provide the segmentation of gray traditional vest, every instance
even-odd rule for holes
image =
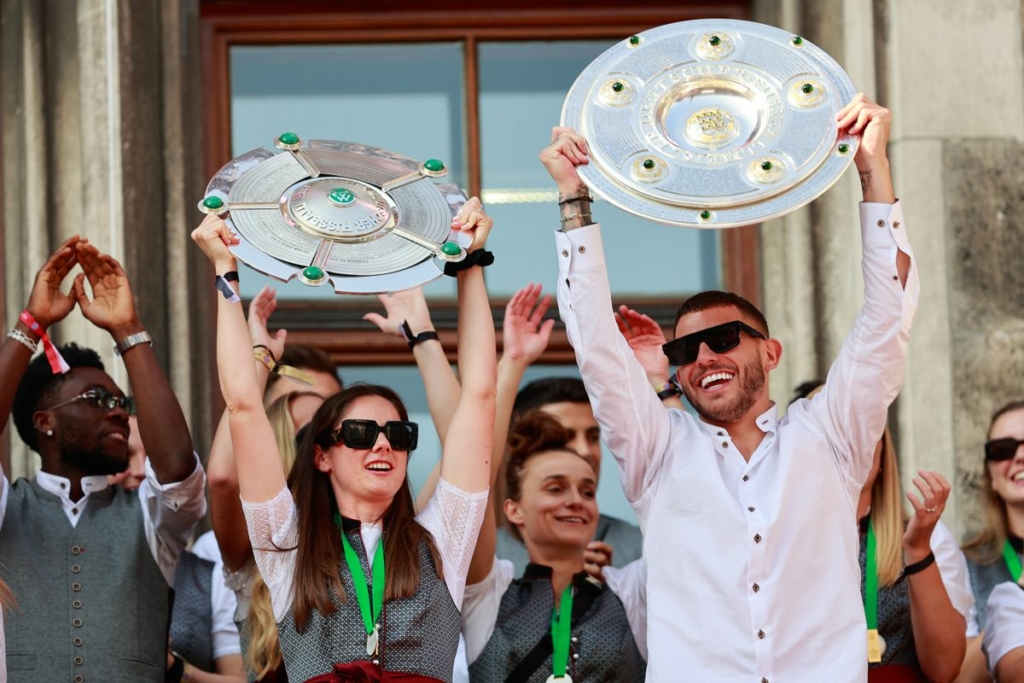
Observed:
[[[587,580],[585,574],[578,574],[574,579],[577,597],[573,606],[569,663],[567,672],[575,683],[643,683],[646,673],[646,665],[636,645],[623,605],[617,596],[603,586]],[[481,654],[469,667],[472,683],[502,683],[531,650],[550,633],[554,602],[550,567],[529,564],[522,578],[513,581],[502,597],[494,632]],[[548,656],[526,680],[530,683],[544,683],[553,672],[552,655]],[[579,595],[584,591],[591,593],[594,597],[586,611],[581,613]]]
[[[977,618],[979,629],[984,630],[987,619],[987,600],[994,587],[1002,583],[1013,580],[1004,560],[1000,554],[999,559],[992,564],[981,564],[967,557],[967,562],[972,585],[977,613]],[[1014,547],[1018,555],[1024,559],[1024,541],[1012,536],[1008,539]]]
[[[870,663],[868,668],[890,665],[906,665],[919,669],[920,665],[917,657],[911,619],[909,587],[908,578],[900,577],[895,584],[889,587],[879,586],[877,611],[878,621],[878,631],[887,645],[881,663]],[[866,590],[866,534],[861,534],[859,556],[861,575],[861,593],[863,602]]]
[[[91,494],[76,527],[72,527],[57,497],[45,491],[33,480],[20,479],[11,486],[0,538],[0,576],[10,587],[19,606],[6,614],[7,667],[10,683],[163,682],[166,659],[170,589],[151,552],[145,536],[142,508],[137,494],[115,486]]]
[[[420,577],[416,593],[410,598],[385,601],[380,618],[380,640],[378,662],[387,671],[413,673],[451,683],[461,624],[461,618],[445,582],[440,578],[426,543],[419,547]],[[301,682],[330,671],[334,663],[373,659],[366,654],[366,634],[348,567],[343,563],[339,569],[346,596],[345,602],[334,596],[337,612],[326,615],[314,610],[304,632],[296,632],[293,608],[277,626],[288,679],[293,682]],[[371,574],[357,524],[345,519],[345,531],[359,558],[369,585]]]
[[[189,663],[205,672],[214,672],[212,632],[212,574],[215,564],[199,557],[188,551],[182,551],[175,576],[175,596],[170,628],[171,647]]]

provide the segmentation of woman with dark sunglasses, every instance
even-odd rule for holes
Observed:
[[[437,494],[422,512],[416,515],[405,469],[417,434],[399,397],[386,387],[356,385],[329,398],[317,412],[304,435],[287,487],[250,358],[236,350],[250,347],[249,336],[236,297],[218,297],[218,366],[239,473],[239,486],[257,565],[270,592],[289,681],[451,681],[465,578],[486,503],[493,423],[496,366],[493,323],[480,267],[459,270],[459,369],[465,383],[446,438]],[[222,220],[210,215],[192,235],[214,264],[221,285],[229,283],[236,263],[226,246],[237,242]],[[481,249],[492,223],[475,199],[465,205],[452,226],[474,236],[470,251]]]
[[[1024,473],[1024,401],[1015,401],[1005,405],[995,412],[991,420],[985,445],[985,465],[982,486],[985,513],[983,529],[964,544],[963,549],[967,557],[976,604],[979,629],[986,630],[987,615],[986,604],[994,588],[1004,582],[1021,580],[1021,559],[1024,554]],[[970,682],[991,680],[986,670],[985,657],[981,650],[981,635],[969,644],[960,680]]]

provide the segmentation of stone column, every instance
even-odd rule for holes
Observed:
[[[59,242],[77,232],[121,261],[131,279],[139,313],[190,421],[198,451],[209,442],[211,372],[205,336],[209,334],[207,287],[200,287],[199,276],[206,271],[200,255],[191,246],[187,233],[199,217],[192,207],[201,194],[201,103],[197,0],[0,0],[0,85],[3,132],[2,163],[6,325],[10,325],[27,300],[35,272]],[[90,325],[77,310],[51,331],[57,342],[72,340],[99,350],[114,380],[128,390],[125,368],[112,353],[110,336]],[[29,475],[39,464],[15,435],[10,439],[13,476]]]

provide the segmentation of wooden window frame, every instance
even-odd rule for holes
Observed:
[[[585,12],[567,0],[495,0],[482,9],[469,0],[439,0],[424,11],[424,3],[398,0],[379,12],[347,12],[343,3],[324,0],[290,1],[284,13],[280,0],[200,0],[200,26],[204,68],[206,177],[212,177],[231,157],[231,121],[230,48],[241,45],[286,45],[459,42],[464,46],[467,177],[469,194],[481,194],[481,165],[479,119],[478,44],[483,41],[580,40],[620,38],[658,25],[684,20],[713,17],[744,19],[749,17],[750,0],[644,0],[640,5],[624,8],[621,2],[589,0]],[[368,329],[362,319],[366,306],[315,301],[281,301],[273,322],[289,330],[289,341],[314,345],[327,351],[338,365],[409,364],[413,361],[403,340]],[[760,305],[761,293],[760,247],[757,226],[724,230],[721,236],[721,262],[725,287]],[[681,292],[672,299],[630,297],[621,301],[655,317],[666,329],[671,327],[676,306],[686,294]],[[454,360],[456,306],[450,302],[432,304],[431,314],[449,356]],[[563,328],[558,325],[540,364],[573,364],[575,359]],[[493,311],[499,328],[506,301],[494,300]]]

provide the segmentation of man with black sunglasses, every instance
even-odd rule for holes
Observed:
[[[126,673],[132,680],[162,682],[165,678],[170,598],[178,558],[195,524],[205,512],[205,475],[193,448],[185,418],[138,319],[129,282],[119,263],[76,235],[61,245],[37,274],[28,304],[0,348],[0,414],[5,422],[11,412],[20,437],[41,459],[41,470],[32,479],[0,480],[0,576],[11,588],[19,607],[7,612],[6,649],[10,683],[45,681],[105,681]],[[89,322],[110,333],[116,352],[124,361],[135,399],[127,398],[105,370],[97,352],[70,344],[56,349],[48,338],[49,327],[65,318],[77,304]],[[108,477],[128,467],[129,414],[137,413],[140,434],[149,447],[145,479],[136,492],[108,484]],[[60,287],[74,266],[83,268],[66,295]],[[45,352],[29,362],[40,341]]]
[[[663,406],[614,320],[600,232],[591,219],[591,198],[575,167],[587,163],[587,141],[571,129],[557,128],[540,158],[559,187],[563,229],[557,235],[560,310],[605,441],[619,463],[624,488],[640,519],[647,565],[649,681],[785,682],[853,682],[867,680],[866,616],[860,596],[856,503],[886,421],[886,410],[901,388],[905,350],[919,287],[900,207],[893,192],[886,151],[891,119],[889,111],[860,95],[836,115],[838,129],[861,138],[855,161],[865,194],[860,214],[866,303],[819,396],[798,402],[780,419],[768,394],[768,375],[779,363],[783,346],[771,337],[763,314],[739,295],[705,291],[682,305],[675,324],[675,338],[663,350],[678,367],[675,379],[700,418]]]

